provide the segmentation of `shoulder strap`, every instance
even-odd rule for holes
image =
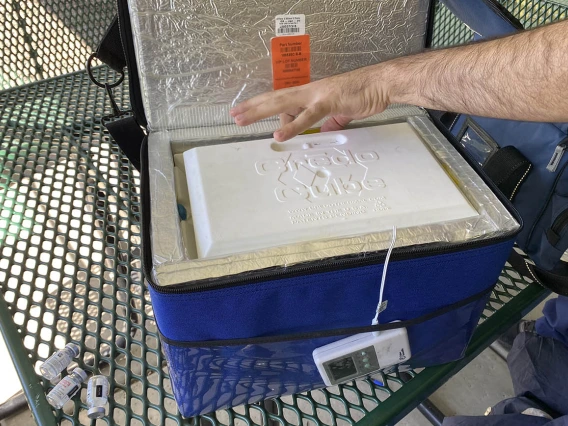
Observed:
[[[521,255],[515,250],[513,250],[508,260],[508,261],[515,270],[524,275],[533,279],[536,283],[549,290],[560,295],[568,296],[568,276],[564,275],[560,275],[543,269],[538,267]]]
[[[104,124],[112,137],[123,152],[125,156],[129,159],[132,165],[140,172],[140,147],[145,135],[142,129],[134,116],[126,116],[116,120],[112,120],[105,123]]]
[[[141,121],[145,124],[144,120],[139,120],[139,114],[119,116],[112,97],[112,91],[107,88],[107,93],[111,98],[116,119],[106,120],[103,117],[103,123],[116,143],[127,157],[136,169],[140,171],[140,148],[145,135],[141,127]],[[95,57],[117,72],[123,73],[128,63],[125,52],[120,33],[119,16],[115,16],[93,55]],[[90,73],[90,59],[87,66]],[[132,75],[128,77],[132,80]],[[100,83],[98,85],[102,87]],[[132,96],[132,90],[130,92]]]
[[[117,72],[122,72],[126,66],[126,60],[121,40],[119,31],[118,16],[115,16],[102,39],[94,55],[101,61]]]
[[[523,29],[522,24],[505,8],[497,0],[441,0],[442,3],[474,32],[480,37],[494,37],[503,36]]]

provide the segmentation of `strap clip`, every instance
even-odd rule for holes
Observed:
[[[120,110],[114,98],[113,94],[112,89],[119,86],[124,81],[125,75],[123,70],[118,71],[120,75],[119,79],[111,83],[105,82],[104,83],[100,81],[94,76],[92,68],[92,61],[97,57],[96,53],[92,53],[89,57],[86,63],[86,67],[88,75],[91,81],[97,86],[105,89],[110,101],[113,114],[102,117],[102,122],[110,121],[113,119],[123,116],[132,112],[132,110]]]

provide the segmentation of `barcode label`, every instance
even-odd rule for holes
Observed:
[[[299,66],[299,64],[297,63],[286,63],[285,66],[285,68],[298,68]]]
[[[289,47],[283,47],[279,50],[283,53],[286,53],[301,52],[301,46],[291,46]]]
[[[296,15],[277,15],[275,19],[275,30],[277,36],[296,35],[305,35],[305,15],[301,14]]]
[[[279,27],[277,33],[279,35],[294,34],[298,34],[300,31],[300,29],[296,27]]]

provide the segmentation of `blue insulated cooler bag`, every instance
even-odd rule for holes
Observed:
[[[318,348],[358,334],[406,329],[411,353],[410,360],[400,353],[400,364],[386,370],[426,367],[461,358],[523,223],[513,207],[473,161],[468,161],[518,224],[514,229],[460,242],[424,244],[395,248],[390,258],[383,300],[386,306],[377,325],[370,325],[377,308],[387,250],[366,251],[353,254],[332,256],[309,261],[221,275],[214,278],[187,280],[164,286],[157,278],[154,240],[159,237],[168,245],[168,227],[153,225],[162,218],[152,217],[158,193],[152,189],[171,167],[171,150],[156,156],[157,143],[164,140],[174,143],[195,136],[220,142],[268,135],[277,121],[268,121],[252,129],[235,129],[223,108],[242,93],[234,91],[260,84],[259,89],[266,90],[265,74],[256,80],[255,72],[264,73],[266,52],[253,44],[271,39],[273,16],[287,11],[295,2],[270,1],[240,2],[233,21],[222,8],[234,2],[220,3],[212,10],[210,2],[167,2],[118,0],[118,17],[94,55],[119,72],[128,69],[132,111],[127,115],[115,108],[115,115],[106,125],[110,133],[141,171],[143,261],[145,277],[168,365],[173,391],[182,416],[189,417],[227,407],[258,402],[266,398],[297,393],[325,386],[312,354]],[[342,56],[333,51],[326,61],[317,33],[317,15],[310,15],[312,9],[360,20],[361,42],[376,29],[377,13],[357,12],[357,8],[370,7],[368,2],[331,2],[312,0],[296,13],[305,14],[306,31],[312,29],[312,77],[318,78],[378,61],[374,55],[353,57],[352,51],[366,51],[348,39],[342,40]],[[372,43],[384,43],[385,58],[418,51],[426,47],[433,3],[427,0],[393,1],[381,0],[381,35]],[[252,55],[263,51],[259,69],[251,59],[223,69],[222,62],[245,51]],[[401,108],[386,120],[404,121],[418,110]],[[209,61],[206,76],[193,72],[200,59]],[[208,95],[216,102],[206,103],[207,113],[196,107]],[[253,50],[242,44],[234,45],[239,36],[249,38]],[[213,47],[228,40],[234,41],[221,53]],[[201,36],[215,35],[220,27],[219,37],[202,44]],[[266,24],[254,14],[271,12]],[[163,161],[163,174],[156,173],[155,162]],[[236,25],[236,19],[250,19],[250,25]],[[341,14],[332,7],[348,8],[349,13]],[[340,49],[334,44],[326,44],[325,49]],[[170,39],[172,51],[163,48]],[[418,121],[431,123],[423,114]],[[434,137],[443,137],[432,127]],[[168,78],[156,78],[167,71]],[[174,55],[178,48],[186,53]],[[337,23],[344,30],[350,26]],[[150,65],[145,60],[156,58]]]
[[[512,202],[524,220],[525,226],[517,240],[519,247],[525,251],[534,263],[527,262],[523,257],[513,254],[509,262],[518,270],[523,271],[545,287],[559,294],[568,295],[568,264],[560,259],[568,248],[568,173],[566,169],[568,158],[565,152],[568,147],[568,123],[546,123],[513,121],[448,113],[434,113],[457,139],[465,154],[482,167],[489,177]],[[472,30],[476,39],[504,36],[523,29],[523,25],[495,0],[443,0],[444,4]]]

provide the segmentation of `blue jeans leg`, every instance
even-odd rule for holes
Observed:
[[[568,346],[568,297],[562,296],[558,296],[557,298],[547,301],[543,309],[543,316],[536,321],[536,332],[543,337],[549,337],[561,342]]]

